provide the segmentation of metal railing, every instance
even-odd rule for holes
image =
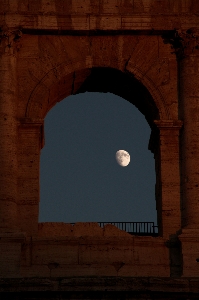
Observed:
[[[158,226],[154,225],[154,222],[98,222],[99,226],[102,227],[107,224],[111,224],[119,228],[120,229],[125,231],[133,235],[144,235],[142,236],[152,235],[157,236],[158,234]]]
[[[153,222],[96,222],[100,225],[99,226],[103,228],[105,225],[110,224],[116,226],[116,227],[129,233],[129,234],[143,236],[158,236],[158,226]],[[70,223],[74,225],[76,223]]]

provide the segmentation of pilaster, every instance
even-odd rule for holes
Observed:
[[[177,232],[181,227],[180,199],[180,180],[179,157],[179,133],[182,126],[182,121],[178,120],[155,120],[154,122],[157,127],[153,130],[152,137],[150,143],[150,148],[154,153],[156,165],[156,203],[158,219],[159,234],[165,238],[169,238],[169,237]]]
[[[179,116],[183,121],[184,126],[181,133],[180,142],[181,176],[181,192],[182,198],[181,202],[182,224],[182,230],[179,236],[180,242],[181,240],[183,261],[183,277],[199,277],[199,259],[198,255],[199,247],[199,240],[198,236],[199,230],[199,150],[199,28],[191,28],[188,30],[180,30],[176,31],[175,36],[169,40],[172,45],[178,61],[179,79]]]
[[[9,232],[16,231],[18,227],[17,216],[17,173],[18,169],[17,160],[17,124],[16,119],[17,97],[16,59],[17,46],[16,47],[20,32],[17,29],[12,31],[1,31],[0,34],[0,232]]]
[[[43,120],[34,120],[27,118],[19,120],[18,127],[18,136],[19,140],[18,145],[18,162],[19,166],[18,177],[18,185],[19,201],[18,205],[19,217],[19,224],[20,230],[30,236],[34,235],[38,233],[39,200],[40,196],[40,151],[43,146],[44,142],[43,124]]]
[[[177,55],[179,66],[179,110],[179,114],[184,123],[181,139],[181,170],[182,192],[182,223],[183,227],[195,228],[199,229],[199,154],[199,77],[199,28],[191,28],[191,29],[177,33],[176,39],[179,39],[179,47],[175,48]]]

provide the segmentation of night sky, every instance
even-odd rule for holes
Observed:
[[[111,93],[101,93],[87,92],[67,97],[58,103],[50,110],[45,119],[45,147],[41,150],[40,173],[40,203],[39,222],[64,222],[68,223],[75,222],[114,222],[152,221],[156,223],[157,215],[155,201],[155,162],[152,154],[148,149],[148,143],[150,135],[150,128],[144,117],[134,105],[120,97]],[[116,151],[121,149],[128,151],[131,157],[130,164],[126,167],[119,166],[115,158]]]

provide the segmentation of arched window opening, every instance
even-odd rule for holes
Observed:
[[[45,146],[41,151],[40,174],[40,199],[39,222],[64,222],[68,223],[83,222],[153,222],[157,225],[157,215],[155,199],[155,164],[153,154],[148,150],[148,146],[151,130],[144,116],[136,107],[126,100],[111,93],[80,92],[80,94],[69,96],[50,110],[45,119]],[[115,154],[118,149],[123,149],[129,152],[131,156],[131,163],[126,167],[120,167],[115,160]]]

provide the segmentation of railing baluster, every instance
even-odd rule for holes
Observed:
[[[153,224],[155,223],[153,222],[98,222],[99,225],[102,229],[106,224],[110,224],[114,225],[120,229],[130,233],[140,235],[138,234],[145,235],[152,235],[157,236],[158,234],[158,226]],[[74,225],[76,223],[70,223],[70,224]],[[156,229],[157,227],[157,231]]]

